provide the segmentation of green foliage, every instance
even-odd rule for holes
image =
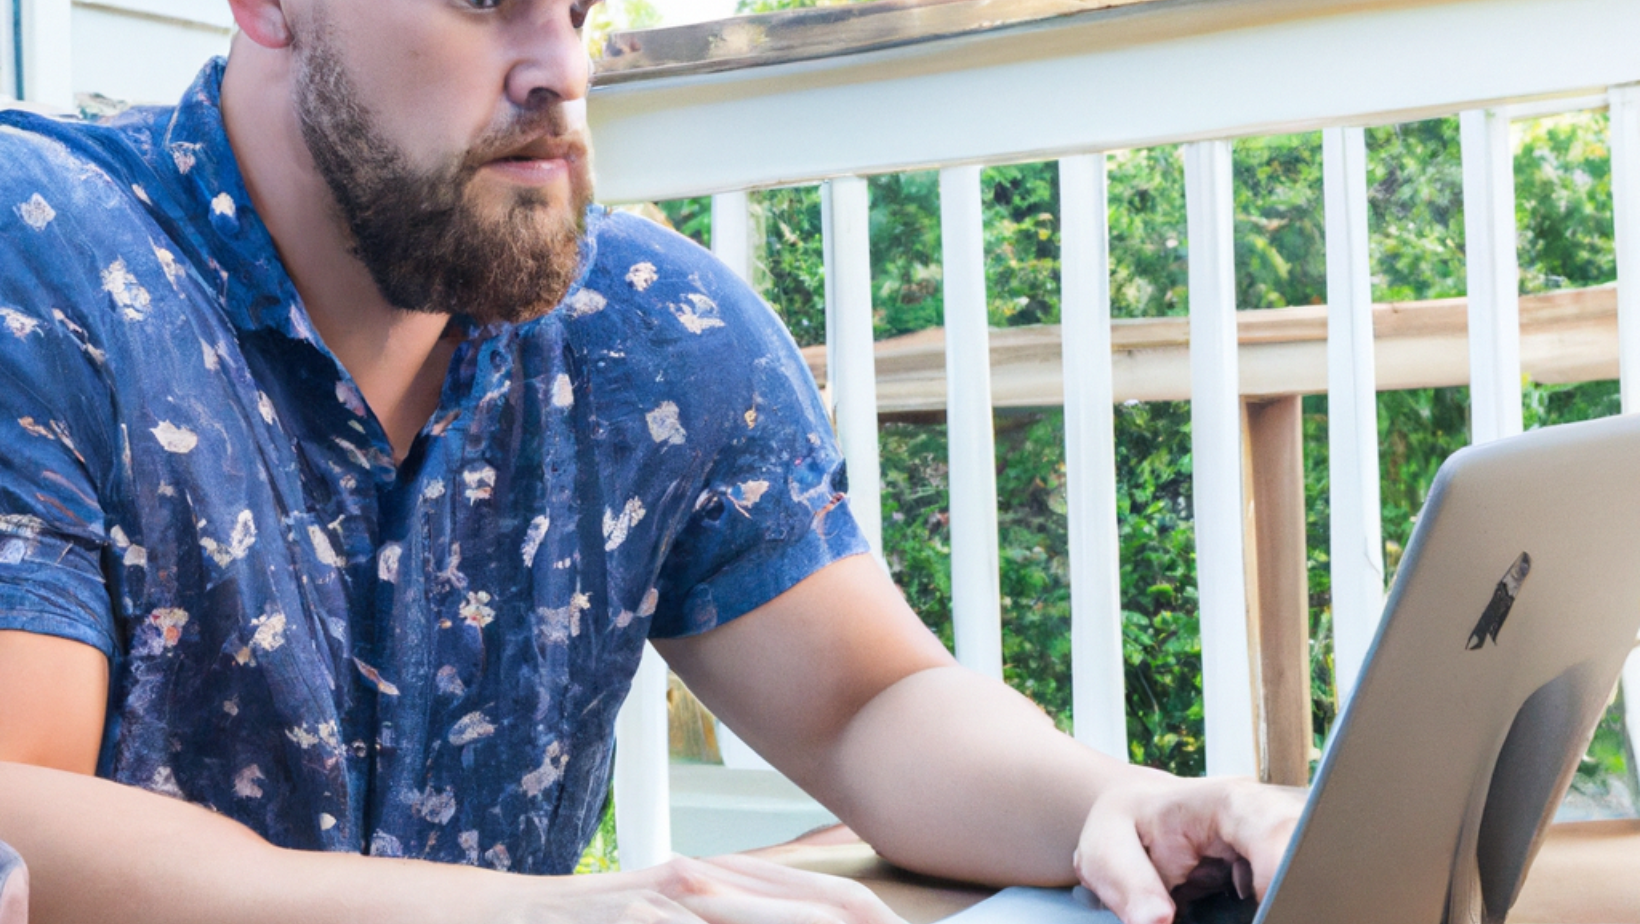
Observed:
[[[1466,291],[1462,199],[1462,162],[1457,118],[1450,118],[1369,129],[1366,136],[1369,155],[1369,217],[1375,301],[1397,301],[1461,296]]]
[[[1604,112],[1570,115],[1527,123],[1521,128],[1515,164],[1523,291],[1528,293],[1611,282],[1616,277],[1609,148],[1609,116]]]
[[[869,180],[871,252],[875,335],[881,339],[940,325],[943,320],[943,284],[939,198],[939,176],[935,171],[873,177]]]
[[[1186,314],[1188,294],[1187,221],[1182,160],[1175,146],[1112,153],[1108,158],[1108,179],[1112,315],[1119,318],[1162,317]]]
[[[1189,775],[1204,768],[1188,404],[1118,406],[1115,417],[1125,676],[1131,759]],[[1066,534],[1063,414],[998,414],[996,425],[1004,637],[1005,679],[1037,701],[1061,727],[1070,728],[1068,540]],[[1369,196],[1375,299],[1407,300],[1460,296],[1466,291],[1460,150],[1455,118],[1369,129]],[[1614,276],[1606,116],[1583,114],[1521,125],[1516,165],[1523,291],[1603,284]],[[1306,134],[1237,141],[1234,159],[1237,293],[1245,309],[1317,304],[1326,296],[1320,137]],[[1114,153],[1108,157],[1113,313],[1120,318],[1182,315],[1187,311],[1188,242],[1182,161],[1176,146]],[[912,605],[949,646],[951,639],[949,484],[944,425],[892,423],[881,434],[885,557]],[[994,326],[1058,322],[1059,316],[1059,212],[1057,170],[1051,163],[988,168],[982,175],[989,316]],[[939,325],[943,316],[938,174],[923,172],[871,178],[872,283],[876,334],[880,339]],[[1392,575],[1440,463],[1469,441],[1467,388],[1382,392],[1378,400],[1383,531],[1388,569]],[[755,193],[752,212],[766,247],[754,279],[804,344],[823,342],[824,293],[818,191],[804,187]],[[1312,395],[1303,403],[1315,734],[1319,746],[1334,718],[1329,566],[1326,398]],[[1616,384],[1548,385],[1527,382],[1524,423],[1532,427],[1609,415],[1619,409]],[[1584,777],[1628,773],[1619,710],[1614,709],[1598,731]],[[709,199],[662,204],[676,226],[703,242],[709,237]]]
[[[616,837],[613,789],[612,784],[598,825],[574,871],[575,875],[619,871],[619,855]]]
[[[845,5],[854,2],[862,2],[862,0],[739,0],[736,9],[736,15],[767,13],[785,10]]]
[[[981,173],[989,321],[992,326],[1002,327],[1059,322],[1059,294],[1060,244],[1057,170],[1052,164],[1039,163],[990,168]]]

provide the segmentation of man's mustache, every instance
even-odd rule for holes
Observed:
[[[572,124],[558,104],[524,114],[501,129],[489,132],[470,149],[466,161],[470,169],[501,159],[561,159],[585,163],[590,145],[585,126]]]

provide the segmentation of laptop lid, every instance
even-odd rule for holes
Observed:
[[[1456,453],[1438,473],[1398,572],[1358,686],[1334,729],[1303,817],[1256,920],[1262,924],[1458,924],[1503,922],[1550,820],[1581,759],[1640,630],[1640,416],[1551,427]]]

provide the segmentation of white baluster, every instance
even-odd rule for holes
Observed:
[[[1207,770],[1212,775],[1257,775],[1245,567],[1241,416],[1233,248],[1232,148],[1228,141],[1190,143],[1184,147],[1189,241],[1189,304],[1193,485],[1202,653]]]
[[[647,643],[628,696],[617,717],[614,792],[617,838],[621,868],[628,870],[642,869],[664,863],[671,857],[668,712],[667,703],[668,667],[657,651]]]
[[[1464,187],[1471,394],[1472,443],[1479,444],[1522,432],[1522,399],[1519,318],[1519,282],[1512,155],[1507,112],[1472,110],[1460,114]]]
[[[1623,413],[1640,413],[1640,83],[1612,88],[1610,92],[1610,138],[1618,293],[1619,352]],[[1640,652],[1629,656],[1623,675],[1628,736],[1630,743],[1640,748]]]
[[[851,177],[833,180],[822,186],[823,232],[825,237],[828,356],[828,382],[834,406],[838,436],[848,465],[850,508],[877,557],[882,560],[881,482],[871,282],[868,185],[864,179]]]
[[[979,673],[1000,679],[1002,671],[997,505],[982,215],[979,166],[948,168],[941,172],[941,193],[948,426],[952,547],[952,592],[955,649],[958,660]]]
[[[14,30],[16,21],[19,17],[21,0],[0,0],[0,102],[18,99],[18,80],[16,52],[19,43],[17,34]]]
[[[711,249],[714,255],[744,280],[751,282],[753,263],[752,227],[749,194],[743,190],[713,195],[711,206]],[[732,769],[773,770],[772,766],[719,719],[715,724],[719,748],[724,765]]]
[[[1340,705],[1351,695],[1380,620],[1385,599],[1377,423],[1375,352],[1368,234],[1367,155],[1363,128],[1334,128],[1323,132],[1328,294],[1328,401],[1331,587],[1336,695]]]
[[[26,100],[54,110],[71,111],[75,105],[73,85],[72,0],[15,0],[22,3],[24,92]]]
[[[742,190],[714,195],[711,200],[711,249],[713,254],[744,280],[750,281],[752,274],[752,250],[749,194]]]
[[[1072,636],[1072,688],[1075,737],[1086,745],[1128,760],[1120,583],[1120,548],[1117,521],[1112,366],[1108,206],[1105,154],[1061,159],[1059,166],[1062,243],[1062,322]]]

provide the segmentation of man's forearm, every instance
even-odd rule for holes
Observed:
[[[1115,780],[1146,772],[1099,754],[1060,734],[1035,705],[1005,686],[955,666],[914,673],[881,692],[852,719],[815,779],[804,781],[883,856],[909,869],[958,879],[1003,884],[1069,885],[1077,881],[1072,861],[1080,832],[1096,795]]]
[[[447,924],[495,920],[486,897],[507,895],[521,879],[491,872],[426,863],[284,850],[271,845],[239,824],[191,804],[87,776],[0,762],[0,835],[24,857],[31,871],[31,920],[37,924],[82,924],[114,920],[130,924],[244,924],[339,921]]]

